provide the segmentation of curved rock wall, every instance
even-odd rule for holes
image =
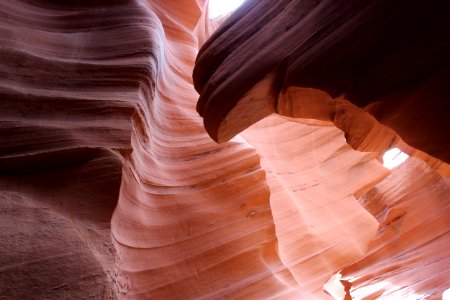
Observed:
[[[197,51],[197,38],[192,34],[202,10],[195,2],[186,1],[183,6],[170,6],[165,2],[152,1],[145,6],[150,13],[155,36],[154,41],[160,48],[154,49],[155,65],[158,71],[155,78],[156,87],[142,85],[139,108],[133,119],[133,129],[131,137],[133,152],[125,156],[121,189],[118,204],[112,219],[112,232],[118,254],[120,274],[121,293],[125,298],[188,299],[210,299],[272,295],[286,296],[292,293],[291,289],[279,282],[276,276],[291,276],[279,260],[276,250],[276,240],[269,202],[269,192],[256,152],[241,139],[217,146],[207,135],[195,110],[196,93],[193,88],[190,76]]]
[[[371,243],[370,250],[360,259],[345,267],[342,271],[343,279],[349,281],[353,286],[352,296],[356,299],[369,299],[377,297],[384,299],[441,299],[442,291],[448,288],[449,269],[450,259],[448,252],[450,243],[449,224],[450,211],[449,207],[450,181],[431,170],[429,166],[417,158],[410,158],[404,164],[393,170],[392,174],[359,199],[360,203],[377,218],[380,224],[376,237]]]
[[[275,49],[266,32],[292,37],[324,25],[319,38],[333,42],[322,50],[341,49],[332,41],[350,26],[343,21],[350,15],[366,17],[352,38],[380,15],[388,2],[373,4],[345,2],[339,8],[329,1],[249,1],[208,40],[218,23],[208,20],[207,3],[199,0],[166,1],[160,0],[76,1],[10,0],[0,3],[0,195],[2,248],[0,252],[0,295],[12,299],[42,298],[65,299],[83,298],[156,299],[332,299],[328,294],[346,295],[339,283],[323,292],[323,286],[331,276],[341,270],[342,281],[354,299],[372,299],[376,296],[437,298],[449,284],[448,278],[448,165],[436,158],[446,158],[448,143],[438,144],[442,131],[427,135],[437,128],[434,122],[425,131],[403,135],[403,116],[415,111],[414,100],[423,103],[421,93],[435,96],[436,119],[439,123],[447,63],[440,64],[438,72],[420,63],[415,70],[425,72],[423,84],[413,90],[413,101],[401,99],[396,112],[384,114],[385,100],[399,92],[391,86],[380,101],[359,109],[355,104],[367,104],[363,93],[347,91],[346,98],[331,98],[334,72],[323,82],[305,86],[300,79],[311,78],[306,71],[338,62],[321,59],[314,46],[304,58],[312,68],[294,68],[294,56],[281,55],[287,48]],[[391,173],[380,164],[382,151],[394,145],[416,156]],[[417,52],[433,54],[432,65],[448,45],[439,39],[435,52],[422,45]],[[438,16],[416,38],[435,31],[435,24],[448,24]],[[319,17],[325,12],[338,14],[322,25]],[[325,29],[339,21],[344,30],[334,33]],[[394,10],[380,27],[381,34],[394,19]],[[350,88],[360,83],[348,70]],[[299,39],[289,44],[300,54]],[[418,13],[414,2],[407,16]],[[217,140],[232,139],[217,145],[207,133]],[[412,147],[429,143],[422,152]],[[393,42],[395,49],[407,44]],[[258,121],[240,135],[234,135]],[[349,50],[360,51],[357,44]]]
[[[444,37],[450,28],[449,14],[450,7],[445,1],[426,6],[422,1],[315,1],[289,0],[276,2],[249,0],[211,37],[199,53],[194,71],[194,84],[200,95],[197,109],[204,118],[205,127],[213,139],[220,141],[227,140],[261,118],[248,118],[241,122],[227,122],[229,118],[238,119],[249,111],[260,111],[267,115],[274,112],[286,114],[279,102],[290,96],[290,87],[316,89],[325,92],[320,94],[310,93],[308,99],[314,102],[317,110],[326,110],[325,117],[344,130],[339,119],[343,106],[324,103],[324,93],[332,104],[335,98],[344,98],[369,112],[382,123],[391,127],[410,145],[445,161],[450,162],[448,143],[449,122],[447,117],[449,93],[447,88],[450,62],[448,55],[450,44]],[[254,86],[263,83],[267,90],[264,99],[256,91],[250,92]],[[310,111],[306,111],[310,118],[316,118]],[[350,133],[355,138],[361,138],[358,133]],[[251,97],[261,100],[245,102]]]
[[[439,159],[449,162],[448,88],[449,81],[448,41],[441,38],[450,27],[447,4],[425,6],[420,1],[379,1],[375,2],[353,1],[254,1],[250,0],[221,26],[200,50],[194,70],[194,84],[200,96],[197,108],[211,137],[218,142],[225,142],[240,132],[255,147],[262,160],[271,192],[271,204],[279,245],[280,257],[303,290],[314,287],[314,281],[328,274],[326,268],[343,271],[337,277],[345,287],[342,291],[326,290],[338,298],[373,299],[438,299],[449,284],[447,277],[450,224],[448,220],[448,165]],[[352,157],[358,157],[358,152],[338,148],[328,159],[320,159],[332,145],[344,144],[344,139],[334,126],[342,130],[349,145],[372,158],[395,146],[415,157],[383,181],[383,171],[367,158],[352,165]],[[363,213],[353,196],[377,219],[379,225],[377,235],[370,225],[373,219]],[[337,175],[329,165],[335,160],[343,174]],[[327,131],[337,133],[328,137],[326,144],[320,142]],[[300,252],[317,255],[304,260]],[[344,264],[359,254],[360,258],[342,268]],[[348,224],[345,218],[360,213]],[[337,178],[347,178],[338,185],[334,185]],[[334,199],[340,199],[339,206],[333,207]],[[339,245],[346,245],[344,251],[339,251]],[[356,222],[368,222],[358,226]]]

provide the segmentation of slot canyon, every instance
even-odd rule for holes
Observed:
[[[233,12],[211,18],[207,0],[1,0],[0,11],[0,300],[21,299],[297,299],[313,300],[386,299],[391,300],[450,299],[450,250],[450,1],[387,0],[247,0]]]

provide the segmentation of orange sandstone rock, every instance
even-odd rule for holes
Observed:
[[[432,37],[446,31],[445,6],[418,6],[414,0],[404,13],[406,20],[397,19],[403,5],[386,1],[372,3],[357,1],[248,1],[216,31],[217,21],[209,21],[206,1],[194,0],[173,1],[153,0],[82,1],[10,0],[0,3],[0,240],[0,295],[9,299],[45,298],[50,299],[332,299],[322,286],[340,270],[341,296],[348,299],[438,298],[449,285],[448,163],[448,141],[442,119],[447,80],[447,42]],[[414,157],[391,172],[381,165],[382,152],[395,145]],[[409,30],[419,12],[425,29],[396,40],[391,37]],[[418,41],[425,42],[400,59],[398,51]],[[383,36],[393,23],[400,26],[391,35]],[[422,132],[410,124],[427,121]],[[357,64],[342,69],[354,54]],[[381,53],[377,52],[386,40],[392,43]],[[424,58],[415,65],[406,63],[419,56]]]

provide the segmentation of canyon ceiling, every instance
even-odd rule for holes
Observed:
[[[397,0],[248,0],[230,16],[212,20],[208,16],[208,2],[203,0],[0,0],[0,299],[442,299],[443,292],[450,287],[450,54],[450,3]],[[383,153],[394,147],[409,155],[405,163],[391,170],[383,166]]]

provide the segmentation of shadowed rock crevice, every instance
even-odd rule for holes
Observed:
[[[443,2],[433,5],[425,5],[420,1],[294,1],[249,1],[223,24],[200,50],[194,71],[194,82],[200,97],[197,108],[211,137],[218,141],[229,140],[232,136],[222,137],[220,129],[230,114],[244,114],[246,110],[268,110],[263,102],[241,105],[238,113],[234,108],[252,94],[251,89],[273,71],[275,82],[281,79],[284,94],[290,87],[311,88],[323,91],[333,99],[343,98],[374,115],[379,121],[395,130],[409,145],[445,161],[450,162],[448,140],[449,124],[447,120],[448,90],[450,60],[447,54],[450,49],[450,43],[444,37],[450,28],[449,5]],[[241,131],[256,121],[251,119],[235,133]],[[272,95],[268,95],[265,102],[272,102]],[[278,85],[268,81],[267,85]],[[273,106],[272,112],[278,112]]]

